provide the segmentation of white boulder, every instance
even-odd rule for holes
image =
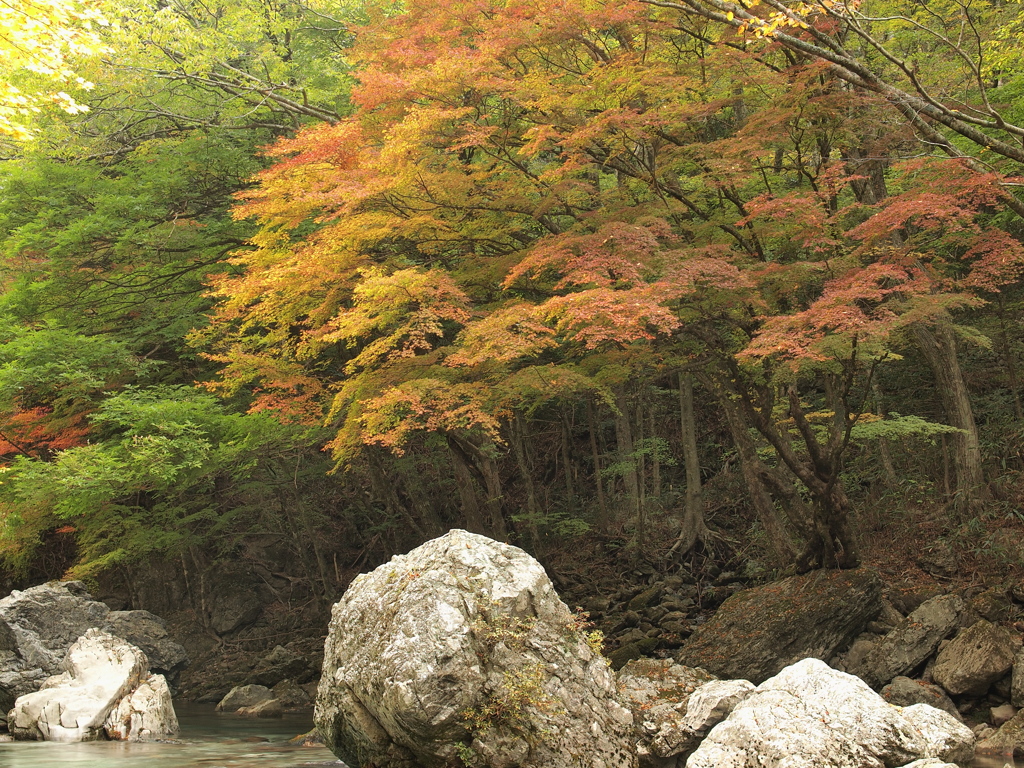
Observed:
[[[63,663],[65,671],[46,680],[41,690],[18,697],[9,715],[8,727],[16,739],[70,742],[97,740],[106,737],[108,720],[113,734],[125,733],[141,740],[144,730],[151,735],[166,735],[171,724],[165,710],[173,717],[169,692],[162,677],[158,680],[148,676],[148,659],[141,650],[122,640],[92,627],[71,646]],[[110,716],[124,699],[130,699],[116,724]],[[141,708],[153,704],[157,711],[143,713]],[[144,682],[148,689],[131,698]],[[125,716],[129,722],[127,728],[123,725]]]
[[[128,696],[122,698],[107,717],[104,723],[104,729],[108,739],[135,742],[164,738],[175,735],[179,729],[177,718],[173,707],[171,694],[164,675],[150,675]]]
[[[787,668],[759,686],[733,709],[729,717],[714,728],[687,761],[687,768],[863,768],[901,766],[922,758],[938,758],[952,762],[969,760],[973,754],[974,734],[952,716],[923,704],[903,709],[888,704],[857,677],[832,669],[818,659],[806,659]]]
[[[542,566],[521,549],[456,529],[355,579],[333,611],[315,710],[316,723],[328,747],[351,766],[373,764],[381,768],[467,763],[492,768],[572,768],[583,764],[595,768],[631,768],[637,761],[630,740],[634,718],[617,700],[614,675],[580,630],[579,623],[558,597]]]

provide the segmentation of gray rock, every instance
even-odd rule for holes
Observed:
[[[726,601],[707,624],[700,625],[675,656],[680,665],[705,668],[720,677],[744,679],[759,683],[795,661],[807,657],[831,659],[838,650],[847,646],[881,610],[881,586],[876,574],[867,570],[850,571],[820,571],[741,591]]]
[[[1019,603],[1024,603],[1024,581],[1015,581],[1010,588],[1010,594],[1013,600],[1017,601]]]
[[[1017,714],[1017,710],[1012,704],[1005,704],[990,708],[990,712],[989,721],[993,726],[997,728],[1009,721]]]
[[[948,713],[957,719],[963,720],[956,707],[942,688],[936,685],[902,676],[897,676],[889,684],[882,688],[880,695],[890,704],[905,707],[920,703],[929,705]]]
[[[239,708],[236,713],[239,717],[258,718],[279,718],[284,716],[284,707],[282,701],[275,699],[270,699],[251,706]]]
[[[251,685],[239,686],[231,689],[216,706],[216,711],[227,712],[235,712],[244,707],[251,707],[274,698],[270,689],[263,685],[249,684]]]
[[[355,579],[332,613],[314,719],[328,746],[349,765],[373,764],[382,768],[453,764],[470,760],[481,766],[567,768],[580,765],[628,768],[637,762],[630,740],[633,717],[616,699],[615,679],[605,660],[590,647],[567,607],[558,598],[542,566],[522,550],[456,529]]]
[[[905,675],[919,666],[934,653],[943,639],[949,636],[957,629],[965,605],[958,595],[942,595],[925,601],[881,639],[865,654],[861,663],[849,665],[847,671],[860,677],[872,687],[881,686],[898,676]]]
[[[173,680],[190,662],[185,649],[168,635],[165,620],[145,610],[109,612],[102,628],[109,633],[125,640],[144,651],[149,659],[151,671]]]
[[[973,754],[974,736],[968,728],[945,713],[923,704],[902,709],[888,704],[860,679],[832,669],[818,659],[807,659],[789,667],[762,684],[713,729],[687,761],[686,768],[787,768],[791,766],[814,766],[818,768],[878,768],[904,765],[920,758],[934,757],[949,761],[968,761]]]
[[[0,601],[0,711],[7,713],[17,697],[37,690],[44,679],[58,673],[67,651],[89,628],[102,626],[109,612],[108,606],[91,600],[82,582],[52,582],[20,591],[16,590]]]
[[[980,695],[985,693],[991,684],[1005,675],[1012,669],[1014,658],[1021,648],[1021,639],[1003,627],[981,620],[961,632],[939,652],[932,670],[932,678],[951,695]]]
[[[881,609],[878,620],[892,628],[901,622],[904,617],[893,605],[889,600],[883,599]]]
[[[913,762],[901,767],[902,768],[960,768],[954,763],[949,763],[937,758],[924,758],[922,759],[913,761]]]
[[[131,694],[123,698],[111,711],[104,722],[104,730],[108,739],[135,742],[166,738],[177,734],[179,727],[172,701],[170,689],[163,675],[150,674]]]
[[[940,538],[921,550],[920,554],[917,559],[921,568],[932,575],[947,578],[957,575],[960,568],[956,554],[948,543]]]
[[[305,659],[295,652],[278,645],[272,651],[259,660],[250,678],[252,682],[261,685],[272,687],[286,679],[306,679],[310,671],[309,666]]]
[[[1018,708],[1024,708],[1024,647],[1015,656],[1012,673],[1011,684],[1011,703]]]
[[[685,723],[688,705],[693,695],[705,685],[715,680],[714,676],[702,669],[693,669],[676,664],[670,659],[643,659],[632,660],[619,671],[617,687],[619,699],[633,714],[635,729],[634,733],[635,747],[641,766],[660,765],[664,759],[688,754],[700,742],[700,736]]]
[[[1005,587],[993,587],[982,592],[972,598],[970,602],[971,608],[982,618],[992,622],[1007,621],[1011,617],[1013,610],[1012,602]]]
[[[271,691],[273,698],[281,702],[282,706],[289,708],[307,708],[312,706],[313,700],[305,690],[293,680],[283,680],[274,686]]]
[[[684,723],[685,727],[702,736],[731,713],[735,707],[755,690],[755,686],[747,680],[721,680],[707,683],[697,689],[688,701]]]
[[[847,652],[838,657],[836,662],[829,665],[851,673],[858,669],[862,669],[865,661],[875,648],[880,639],[877,635],[864,633],[854,640]]]
[[[210,626],[219,636],[229,633],[254,623],[262,614],[262,602],[255,586],[240,573],[220,580],[209,602],[209,618]]]
[[[635,596],[629,601],[628,605],[629,611],[641,612],[653,605],[661,596],[664,590],[664,585],[659,582]]]
[[[102,739],[108,733],[116,738],[164,737],[176,726],[168,690],[162,678],[151,678],[148,674],[148,661],[141,650],[120,639],[91,627],[68,651],[63,673],[48,679],[41,690],[19,697],[9,717],[9,728],[16,739],[74,742]],[[138,691],[144,683],[149,690]]]
[[[163,620],[147,611],[111,612],[107,606],[92,599],[81,582],[53,582],[16,592],[0,600],[0,721],[13,705],[17,697],[38,690],[45,679],[59,672],[69,648],[90,628],[99,628],[132,644],[146,653],[155,671],[174,677],[188,662],[185,649],[168,636]]]
[[[637,639],[625,642],[622,646],[607,655],[613,670],[620,670],[629,662],[640,659],[652,653],[659,646],[658,638],[651,638],[644,635]]]

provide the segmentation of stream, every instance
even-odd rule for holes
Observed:
[[[176,705],[181,731],[176,741],[148,743],[98,742],[63,744],[40,742],[0,743],[0,768],[168,768],[347,768],[325,747],[302,747],[288,744],[288,740],[313,728],[312,713],[288,714],[282,719],[247,719],[215,712],[212,704],[207,705],[182,703]],[[980,756],[971,763],[971,768],[1014,768],[1013,761]]]
[[[0,743],[0,767],[7,768],[325,768],[346,768],[326,747],[304,747],[287,744],[289,739],[312,729],[312,713],[288,714],[282,719],[248,719],[214,712],[214,705],[175,703],[181,730],[175,741],[147,743],[99,742],[64,744],[41,742]]]

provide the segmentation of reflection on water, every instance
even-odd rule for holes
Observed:
[[[175,704],[182,731],[176,742],[135,744],[119,742],[96,742],[76,744],[62,744],[39,742],[0,743],[0,766],[6,768],[150,768],[345,768],[325,747],[304,747],[289,745],[287,740],[312,729],[312,714],[289,714],[277,720],[249,719],[216,713],[212,705]]]
[[[1022,764],[1006,757],[978,756],[971,763],[971,768],[1020,768]]]

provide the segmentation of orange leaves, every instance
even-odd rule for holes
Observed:
[[[934,282],[922,269],[895,263],[882,257],[879,261],[850,271],[842,277],[827,282],[821,295],[805,310],[764,318],[761,328],[739,356],[748,360],[773,356],[788,360],[797,368],[800,362],[848,359],[856,346],[867,356],[882,354],[892,334],[914,322],[929,321],[939,312],[966,301],[965,297],[948,296],[933,301]]]
[[[85,411],[64,417],[54,417],[52,408],[44,407],[36,407],[17,411],[6,419],[0,432],[0,459],[9,460],[16,454],[23,453],[37,457],[41,454],[47,454],[86,444],[89,432],[88,415]]]
[[[658,238],[669,234],[667,224],[660,220],[646,227],[611,221],[592,233],[555,236],[542,239],[510,271],[505,281],[506,287],[513,286],[518,280],[532,276],[540,277],[550,271],[560,276],[553,286],[557,291],[573,286],[592,286],[634,285],[643,281],[644,272],[649,272],[649,263],[653,255],[660,247]]]
[[[665,292],[663,286],[652,285],[628,290],[617,290],[598,288],[574,292],[568,295],[551,299],[542,306],[546,320],[554,323],[556,330],[569,341],[580,344],[587,350],[594,350],[609,344],[618,345],[655,339],[659,335],[670,334],[680,326],[679,318],[660,302]]]
[[[447,357],[446,364],[454,366],[479,366],[491,363],[507,363],[523,358],[533,357],[558,345],[554,338],[554,330],[537,318],[537,305],[522,302],[518,302],[512,305],[491,310],[482,318],[471,322],[459,337],[457,351]]]
[[[457,383],[431,378],[412,379],[390,388],[380,395],[363,402],[364,411],[360,419],[363,428],[362,439],[368,444],[380,445],[400,454],[411,433],[422,431],[439,432],[462,430],[480,430],[499,441],[499,421],[490,413],[485,405],[489,388],[479,383]],[[336,441],[328,447],[336,449],[343,447]]]
[[[353,290],[352,306],[341,310],[320,328],[309,334],[321,344],[343,342],[351,347],[362,344],[362,350],[347,364],[347,370],[352,373],[365,368],[375,368],[393,359],[412,356],[432,349],[450,332],[469,318],[467,297],[446,274],[437,270],[405,269],[387,275],[379,270],[367,270],[362,280]]]
[[[211,335],[222,334],[229,375],[262,382],[257,407],[282,407],[289,394],[332,405],[328,419],[341,425],[333,446],[339,457],[365,443],[397,449],[420,431],[476,430],[496,440],[499,420],[519,403],[543,401],[545,391],[572,394],[592,385],[570,368],[615,353],[635,365],[639,356],[736,356],[749,362],[769,357],[813,363],[853,353],[883,354],[897,328],[968,300],[953,290],[941,295],[940,256],[926,245],[931,232],[954,236],[959,286],[992,286],[1017,276],[1024,261],[1021,246],[1007,236],[983,236],[978,212],[999,202],[990,180],[951,164],[951,180],[924,162],[878,181],[885,168],[866,165],[878,146],[885,154],[904,134],[849,120],[867,103],[818,66],[764,67],[763,52],[717,48],[681,32],[661,10],[627,0],[408,0],[405,12],[368,26],[355,48],[361,68],[352,117],[336,125],[308,128],[268,151],[277,161],[245,195],[237,215],[257,217],[262,229],[235,262],[245,274],[221,278],[215,289],[224,302]],[[883,197],[886,182],[898,193],[874,208],[856,201]],[[882,189],[877,196],[858,193],[869,181]]]
[[[982,231],[964,255],[964,260],[971,264],[969,273],[960,281],[963,286],[997,293],[1001,286],[1006,286],[1018,281],[1024,272],[1024,245],[1017,239],[1000,229],[993,228]]]

